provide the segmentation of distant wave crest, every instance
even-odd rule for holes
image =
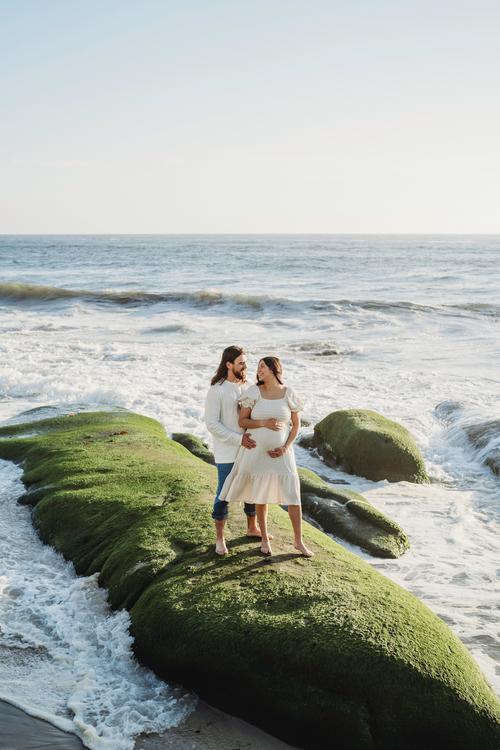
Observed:
[[[270,298],[236,294],[232,295],[226,295],[218,291],[204,290],[193,292],[172,292],[160,293],[137,291],[126,292],[110,291],[97,291],[81,289],[71,289],[49,286],[19,283],[2,283],[0,287],[0,299],[6,301],[50,303],[57,300],[74,299],[131,306],[144,305],[168,302],[188,303],[205,307],[223,304],[229,302],[257,309],[261,309],[263,305]]]
[[[63,300],[72,299],[101,304],[113,304],[133,307],[166,303],[185,305],[193,307],[209,308],[225,305],[255,311],[266,311],[272,309],[283,311],[302,311],[306,308],[316,312],[344,313],[361,310],[391,314],[404,312],[411,313],[442,313],[454,315],[467,314],[500,317],[500,305],[485,303],[472,303],[429,305],[406,301],[353,300],[343,299],[338,300],[310,299],[305,300],[236,293],[232,294],[209,289],[190,292],[147,292],[138,290],[123,292],[117,291],[73,289],[22,283],[0,283],[0,301],[13,302],[48,304]]]
[[[500,305],[498,305],[487,303],[462,303],[464,304],[447,305],[447,309],[457,310],[489,316],[496,317],[500,317]]]

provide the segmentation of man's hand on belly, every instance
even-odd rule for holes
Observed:
[[[255,448],[256,444],[256,443],[252,438],[250,433],[244,433],[242,437],[241,444],[244,448],[251,449]]]

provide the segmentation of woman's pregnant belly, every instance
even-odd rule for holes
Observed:
[[[281,430],[277,431],[263,427],[250,430],[249,431],[256,444],[256,449],[260,449],[263,451],[267,451],[274,448],[280,447],[285,443],[289,433],[288,427],[286,427]]]

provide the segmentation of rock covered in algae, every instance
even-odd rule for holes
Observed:
[[[207,444],[198,437],[190,433],[172,433],[172,440],[181,444],[191,453],[207,463],[211,464],[215,464],[214,456]]]
[[[360,547],[375,556],[385,558],[397,558],[409,549],[409,541],[405,533],[398,524],[375,508],[365,497],[351,490],[336,487],[326,482],[309,469],[299,468],[302,506],[304,511],[320,525],[322,529]]]
[[[351,409],[332,412],[315,426],[312,446],[316,448],[326,461],[334,465],[340,465],[345,471],[377,481],[386,479],[391,482],[404,481],[419,483],[428,481],[423,458],[414,440],[406,428],[373,411],[367,410]]]
[[[313,527],[305,526],[304,537],[316,554],[310,561],[297,556],[292,547],[289,520],[278,506],[269,508],[275,554],[269,561],[258,554],[258,543],[245,537],[244,513],[232,507],[227,530],[231,554],[220,559],[214,553],[211,507],[216,481],[216,470],[169,439],[157,421],[134,414],[100,412],[36,422],[37,436],[16,437],[15,428],[0,429],[0,456],[23,463],[25,484],[48,488],[43,496],[37,495],[32,517],[43,540],[61,551],[83,575],[99,571],[99,583],[107,588],[112,606],[129,608],[137,656],[164,678],[178,681],[212,703],[240,716],[307,750],[321,748],[408,750],[449,746],[455,750],[498,749],[500,705],[470,654],[444,622],[413,596]]]

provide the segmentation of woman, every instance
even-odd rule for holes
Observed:
[[[228,502],[240,501],[255,503],[258,520],[262,536],[260,552],[269,557],[272,553],[267,526],[267,507],[270,502],[287,506],[294,533],[294,546],[304,557],[312,557],[314,553],[305,546],[302,537],[302,522],[299,480],[292,445],[297,435],[300,425],[299,411],[304,407],[292,389],[282,383],[282,365],[277,357],[269,356],[259,360],[257,372],[257,385],[251,386],[240,398],[239,426],[250,429],[256,446],[253,450],[240,449],[233,468],[226,480],[219,498]],[[270,427],[270,420],[274,420],[274,426]]]

